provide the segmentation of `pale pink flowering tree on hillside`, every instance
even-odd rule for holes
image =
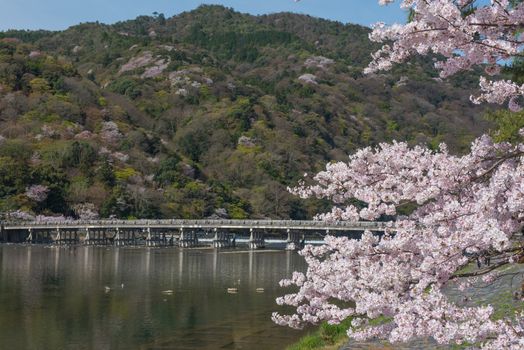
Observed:
[[[46,186],[42,185],[32,185],[26,188],[26,190],[25,195],[30,199],[34,201],[39,203],[42,202],[47,199],[48,194],[50,189]]]
[[[331,211],[318,216],[324,220],[375,220],[386,217],[396,217],[382,237],[366,231],[360,241],[326,236],[326,244],[320,247],[307,246],[301,253],[309,264],[306,274],[294,273],[290,279],[280,282],[284,286],[297,286],[299,291],[279,298],[277,303],[294,306],[297,312],[292,315],[273,314],[273,320],[280,324],[299,328],[306,324],[327,321],[335,324],[352,316],[352,326],[347,335],[356,340],[377,338],[396,343],[429,336],[441,344],[470,344],[477,349],[524,349],[524,312],[501,316],[496,314],[493,306],[452,301],[443,291],[452,285],[464,290],[472,283],[483,285],[489,284],[509,274],[522,279],[522,269],[516,265],[524,262],[524,247],[521,233],[524,221],[524,143],[496,143],[488,136],[482,136],[473,142],[470,153],[463,156],[450,155],[443,144],[437,152],[421,146],[411,148],[405,143],[382,144],[375,148],[365,148],[352,155],[347,163],[332,163],[313,178],[313,185],[302,183],[292,191],[304,198],[313,197],[328,198],[334,205]],[[391,42],[376,54],[367,71],[388,69],[395,63],[403,62],[413,54],[439,53],[445,58],[437,65],[445,76],[479,65],[485,65],[489,74],[497,72],[496,61],[520,56],[523,37],[518,33],[524,22],[524,9],[521,2],[498,1],[482,2],[463,0],[403,0],[400,6],[412,8],[413,20],[406,25],[376,26],[371,36],[374,40],[387,40]],[[500,103],[509,100],[511,108],[516,109],[524,89],[510,81],[488,83],[482,80],[482,95],[474,100]]]

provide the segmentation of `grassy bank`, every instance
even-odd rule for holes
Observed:
[[[338,325],[330,325],[326,323],[323,323],[318,330],[301,338],[298,342],[288,347],[286,350],[336,350],[347,341],[347,335],[346,333],[350,326],[351,319],[348,319]]]

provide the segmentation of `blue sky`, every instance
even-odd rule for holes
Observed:
[[[287,11],[309,14],[313,16],[331,19],[346,23],[348,22],[369,25],[378,21],[383,21],[387,23],[403,22],[407,16],[395,5],[382,7],[377,4],[377,0],[303,0],[297,3],[292,0],[225,0],[221,1],[187,0],[0,0],[0,30],[13,29],[43,29],[60,30],[81,22],[91,22],[97,20],[104,23],[113,23],[117,21],[135,18],[139,15],[149,15],[156,11],[164,14],[168,17],[181,12],[193,9],[201,4],[221,4],[242,12],[258,14]]]

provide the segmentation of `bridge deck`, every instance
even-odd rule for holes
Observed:
[[[19,230],[60,228],[67,229],[103,229],[118,228],[141,229],[145,228],[158,229],[253,229],[276,230],[329,231],[361,231],[365,230],[378,231],[382,231],[387,227],[387,223],[381,222],[333,222],[311,221],[283,220],[106,220],[86,221],[79,220],[75,221],[49,222],[25,222],[21,223],[9,222],[3,223],[3,230]]]

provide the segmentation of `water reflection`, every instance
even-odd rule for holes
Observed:
[[[0,246],[0,342],[2,349],[270,349],[282,349],[300,337],[302,333],[275,326],[269,319],[270,313],[277,309],[273,299],[284,292],[278,287],[278,281],[294,270],[303,270],[305,265],[301,257],[292,252],[246,252],[141,248],[114,248],[92,247],[67,248],[28,246]],[[238,294],[227,294],[226,290],[231,287],[238,288]],[[256,288],[264,288],[265,293],[256,293]]]

